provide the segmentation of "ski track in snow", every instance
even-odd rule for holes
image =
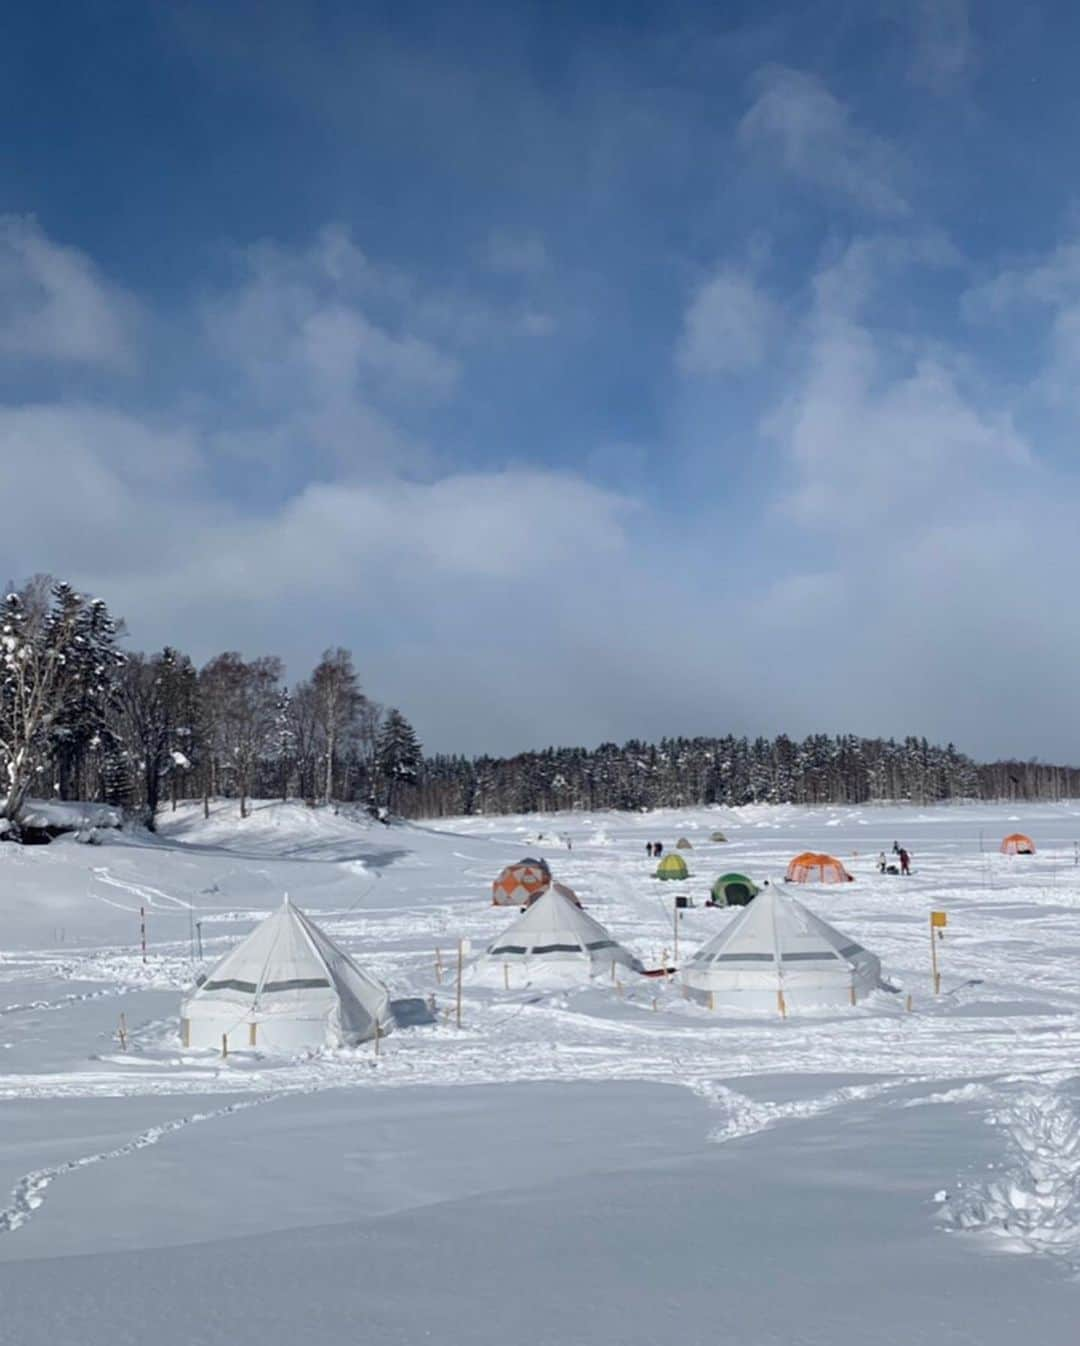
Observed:
[[[868,1101],[903,1088],[922,1083],[920,1079],[900,1079],[882,1083],[848,1086],[829,1091],[820,1097],[781,1102],[758,1102],[735,1090],[719,1084],[703,1086],[696,1090],[711,1103],[724,1108],[729,1115],[723,1125],[711,1131],[707,1137],[711,1142],[722,1143],[756,1134],[787,1120],[811,1119],[854,1102]]]
[[[25,1175],[14,1186],[8,1206],[0,1211],[0,1233],[12,1233],[23,1227],[44,1203],[46,1191],[56,1179],[66,1174],[103,1162],[125,1157],[139,1150],[155,1145],[166,1136],[191,1125],[219,1118],[272,1101],[281,1095],[265,1095],[253,1099],[241,1100],[220,1109],[192,1114],[146,1129],[131,1140],[110,1150],[92,1153],[51,1167],[35,1170]]]
[[[153,887],[119,879],[112,875],[107,867],[95,867],[93,871],[94,877],[101,883],[121,890],[139,899],[140,905],[159,910],[166,909],[194,910],[192,904],[182,899],[173,896]],[[137,907],[130,910],[136,911]]]
[[[57,1000],[42,1000],[8,1005],[0,1008],[0,1017],[8,1015],[37,1011],[55,1011],[69,1008],[76,1004],[100,999],[125,995],[137,989],[135,986],[114,986],[110,985],[91,992],[69,994]]]

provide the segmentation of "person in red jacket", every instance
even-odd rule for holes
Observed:
[[[908,852],[904,848],[900,848],[899,852],[899,856],[901,871],[901,875],[910,875],[910,857]]]

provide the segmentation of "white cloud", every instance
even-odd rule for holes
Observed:
[[[913,27],[913,45],[910,72],[913,81],[939,94],[950,93],[963,86],[976,64],[976,45],[971,25],[967,0],[919,0],[910,10]]]
[[[1080,300],[1080,243],[1069,239],[1048,253],[1002,269],[994,276],[972,287],[964,297],[965,312],[974,321],[1000,316],[1021,305],[1041,305],[1060,309]]]
[[[242,259],[246,277],[234,291],[216,296],[206,304],[206,326],[215,349],[244,372],[262,395],[273,401],[310,391],[315,399],[329,395],[347,399],[364,396],[386,399],[420,396],[442,397],[452,390],[460,371],[456,360],[411,330],[410,300],[401,277],[379,274],[341,229],[325,229],[312,247],[294,254],[265,244],[249,250]],[[377,319],[373,312],[381,307],[386,316]]]
[[[1035,348],[1043,348],[1043,362],[1031,383],[1030,392],[1052,406],[1075,410],[1080,404],[1080,243],[1070,239],[1045,254],[1003,269],[998,274],[971,288],[963,298],[963,312],[973,324],[1011,320],[1018,316],[1036,317],[1040,323],[1034,338]]]
[[[84,253],[49,240],[32,217],[0,216],[0,354],[18,358],[90,365],[117,372],[129,372],[135,367],[138,308],[131,295],[105,279]]]
[[[599,727],[618,727],[620,697],[611,697],[611,677],[653,704],[648,661],[632,657],[639,642],[628,607],[638,561],[631,548],[632,503],[569,474],[534,471],[453,474],[427,483],[391,479],[309,484],[276,506],[244,511],[212,497],[210,453],[191,471],[194,435],[167,436],[127,418],[87,416],[83,408],[65,417],[52,412],[0,413],[0,494],[25,502],[0,533],[0,575],[13,578],[47,569],[103,596],[128,623],[132,649],[179,643],[200,662],[222,648],[283,654],[292,677],[302,677],[328,642],[352,646],[370,694],[402,704],[432,747],[505,749],[533,744],[550,733],[591,738]],[[154,462],[185,463],[173,476],[151,470]]]
[[[1060,738],[1074,695],[1064,673],[1080,659],[1080,636],[1045,613],[1070,610],[1077,490],[1034,456],[973,360],[900,323],[887,299],[907,283],[911,268],[953,266],[956,254],[935,237],[858,238],[830,258],[803,289],[810,311],[763,318],[763,351],[783,363],[785,400],[766,428],[774,476],[760,517],[742,514],[737,545],[718,547],[719,515],[684,497],[677,518],[567,472],[469,471],[431,456],[401,404],[456,395],[439,373],[446,351],[417,317],[416,290],[408,277],[380,272],[342,233],[331,231],[301,253],[261,249],[243,286],[207,301],[225,380],[239,397],[156,418],[89,404],[0,407],[0,498],[17,501],[0,530],[0,577],[51,569],[104,596],[130,623],[133,647],[178,642],[200,660],[222,648],[281,652],[299,677],[327,643],[351,644],[372,695],[400,701],[433,748],[505,750],[544,743],[683,733],[833,729],[952,737],[974,749],[1067,754],[1080,746]],[[730,371],[755,324],[757,292],[745,271],[719,268],[691,303],[681,360],[702,372]],[[642,499],[661,498],[651,445],[612,443],[577,458],[598,476],[642,482]],[[1002,286],[1002,292],[1070,305],[1070,264],[1044,258]],[[683,404],[714,395],[712,384],[681,382]],[[276,463],[290,468],[265,492]]]
[[[907,172],[900,154],[885,140],[855,124],[847,108],[816,76],[784,66],[768,65],[759,70],[754,78],[755,100],[740,122],[737,135],[744,149],[755,154],[777,154],[781,167],[793,176],[846,199],[872,213],[894,217],[905,216],[910,211],[902,184]]]
[[[779,441],[795,472],[795,485],[785,501],[787,511],[804,523],[840,532],[861,532],[881,521],[917,511],[921,525],[969,502],[995,473],[1020,469],[1030,462],[1030,450],[1006,414],[976,403],[964,390],[965,364],[939,343],[863,323],[859,314],[884,275],[901,267],[949,260],[948,250],[887,238],[857,241],[814,278],[814,309],[803,331],[803,375],[778,412],[766,420],[767,431]]]
[[[764,360],[779,320],[778,308],[767,294],[759,288],[749,274],[725,265],[703,283],[694,295],[685,314],[683,335],[677,354],[677,363],[685,373],[706,375],[742,373],[757,368]]]

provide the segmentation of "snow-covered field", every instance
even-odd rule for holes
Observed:
[[[1011,1346],[1022,1336],[1048,1346],[1075,1342],[1080,1291],[1080,805],[743,809],[459,820],[386,828],[325,810],[263,804],[244,822],[232,804],[164,815],[159,837],[102,831],[96,847],[66,837],[47,847],[0,846],[0,1344],[276,1345],[287,1342],[652,1343]],[[730,869],[777,879],[796,850],[836,853],[858,881],[798,891],[811,908],[879,955],[898,990],[839,1013],[788,1017],[710,1012],[661,979],[560,991],[492,988],[466,976],[461,1030],[453,1025],[452,967],[459,937],[481,948],[517,914],[489,906],[490,880],[505,862],[540,853],[614,934],[652,968],[673,959],[673,894],[695,897],[679,931],[683,957],[732,917],[700,907],[715,876]],[[285,1062],[238,1051],[223,1059],[179,1046],[180,993],[286,893],[406,1003],[412,1020],[380,1044]],[[687,884],[656,883],[645,841],[691,839]],[[947,911],[940,997],[931,994],[928,916]],[[873,860],[897,839],[913,853],[912,877],[878,876]],[[1036,857],[998,855],[1000,837],[1018,829],[1035,837]],[[139,907],[145,908],[150,952],[140,954]],[[418,1010],[434,994],[436,1020]]]

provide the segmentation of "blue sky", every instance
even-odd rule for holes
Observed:
[[[0,534],[0,569],[13,578],[48,569],[108,598],[142,647],[177,641],[200,660],[223,647],[282,654],[299,677],[327,644],[351,645],[371,695],[403,705],[429,748],[474,751],[676,733],[847,731],[951,738],[971,751],[1080,759],[1071,683],[1080,641],[1070,617],[1079,488],[1075,436],[1080,367],[1080,208],[1072,178],[1080,98],[1072,58],[1080,23],[1070,6],[888,0],[797,5],[304,5],[103,3],[8,15],[0,57],[0,107],[9,134],[0,170],[0,491],[15,504]]]

